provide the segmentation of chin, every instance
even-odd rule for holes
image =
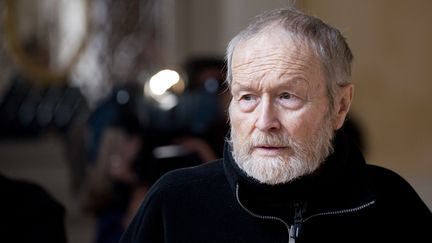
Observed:
[[[265,184],[274,185],[288,183],[297,179],[301,177],[312,173],[318,168],[321,163],[310,163],[302,161],[294,157],[290,158],[276,157],[271,158],[266,156],[247,156],[250,158],[244,158],[236,157],[235,160],[239,167],[249,176],[260,182]]]

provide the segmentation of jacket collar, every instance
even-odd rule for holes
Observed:
[[[231,146],[225,142],[223,163],[226,176],[234,193],[238,184],[247,200],[268,202],[273,200],[285,200],[288,202],[296,202],[300,201],[308,203],[312,211],[329,210],[335,210],[348,207],[355,207],[360,204],[369,202],[373,197],[365,175],[366,163],[360,151],[341,130],[336,133],[334,141],[334,151],[313,174],[307,175],[288,183],[276,185],[269,185],[261,183],[247,175],[243,170],[238,167],[231,154]]]

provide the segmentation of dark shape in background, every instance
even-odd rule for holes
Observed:
[[[16,75],[11,82],[0,103],[0,138],[6,138],[33,137],[39,135],[44,132],[52,131],[62,133],[68,131],[67,130],[79,116],[84,116],[89,111],[86,102],[79,89],[71,87],[66,84],[59,84],[46,86],[32,82],[20,75]]]

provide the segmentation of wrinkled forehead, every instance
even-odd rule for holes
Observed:
[[[233,62],[236,61],[238,62],[240,57],[250,61],[252,59],[260,60],[261,58],[272,57],[272,56],[285,59],[295,58],[299,58],[303,60],[310,59],[314,58],[308,47],[305,45],[300,44],[296,42],[289,36],[281,34],[270,32],[272,33],[258,35],[246,40],[239,42],[233,53]]]
[[[237,45],[234,50],[234,54],[239,51],[242,47],[247,46],[247,48],[253,48],[257,50],[267,51],[266,48],[272,46],[276,51],[285,50],[289,50],[289,52],[294,54],[299,53],[303,53],[304,56],[308,56],[318,58],[307,39],[306,39],[300,35],[291,32],[285,29],[278,24],[272,24],[255,33],[243,36],[239,41]],[[287,52],[283,53],[287,55]]]
[[[252,76],[258,77],[267,76],[275,76],[276,78],[285,75],[295,75],[309,81],[311,75],[323,77],[322,66],[319,60],[307,45],[300,42],[284,31],[266,31],[258,34],[250,38],[240,41],[234,50],[231,65],[234,82],[241,80],[246,80]]]

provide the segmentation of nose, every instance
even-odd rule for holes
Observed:
[[[259,112],[255,127],[261,131],[264,132],[274,131],[280,129],[281,125],[278,117],[278,113],[271,101],[271,100],[267,99],[263,99],[260,105],[260,109],[258,109],[258,113]]]

